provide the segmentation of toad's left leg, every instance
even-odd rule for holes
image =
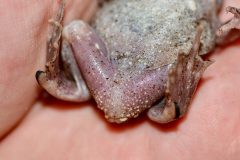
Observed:
[[[46,71],[36,71],[36,78],[39,84],[45,89],[52,95],[60,99],[70,101],[79,102],[88,101],[91,97],[88,89],[78,68],[77,63],[72,52],[71,46],[68,42],[64,40],[62,42],[62,25],[64,13],[65,4],[65,0],[62,0],[59,9],[55,18],[50,20],[51,26],[48,40],[47,45],[47,54]]]
[[[165,94],[165,98],[158,104],[149,109],[148,113],[148,117],[152,120],[161,123],[166,123],[172,121],[181,117],[187,112],[190,101],[193,95],[199,81],[202,75],[205,70],[211,63],[210,61],[205,61],[198,55],[199,51],[200,44],[200,40],[202,29],[200,26],[197,31],[196,37],[193,43],[192,49],[188,55],[183,54],[179,54],[175,64],[174,63],[171,69],[170,69],[168,78],[167,87]]]

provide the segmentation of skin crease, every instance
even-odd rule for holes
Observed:
[[[152,122],[143,114],[136,119],[121,125],[111,124],[105,120],[102,113],[98,110],[93,102],[81,104],[67,103],[53,99],[36,98],[39,92],[34,75],[37,68],[44,68],[45,58],[45,44],[47,36],[47,21],[50,13],[57,5],[56,1],[34,1],[12,0],[8,1],[0,0],[0,15],[4,15],[0,22],[1,29],[0,34],[0,77],[0,135],[2,135],[18,121],[31,108],[27,115],[15,129],[0,141],[0,159],[16,159],[20,160],[45,159],[57,160],[74,159],[185,159],[228,159],[233,160],[240,156],[240,129],[239,125],[240,117],[240,89],[239,47],[240,40],[228,46],[218,48],[209,58],[216,62],[206,70],[192,102],[187,116],[180,120],[166,125],[157,124]],[[71,19],[81,18],[88,19],[91,12],[95,3],[88,0],[71,0],[67,6],[65,19],[67,24]],[[236,0],[228,0],[226,6],[240,6],[240,2]],[[224,21],[233,15],[222,12],[221,16]]]

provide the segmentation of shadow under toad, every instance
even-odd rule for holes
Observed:
[[[92,107],[93,110],[98,120],[99,118],[100,123],[104,123],[105,128],[111,132],[119,133],[138,128],[139,127],[145,127],[145,125],[148,125],[157,129],[162,132],[172,132],[177,131],[178,128],[183,122],[186,118],[186,117],[180,119],[166,124],[160,124],[149,120],[146,114],[147,111],[146,111],[142,113],[136,118],[130,119],[129,121],[120,124],[114,123],[109,122],[105,119],[104,114],[101,110],[97,108],[97,105],[94,100],[91,100],[87,102],[79,103],[67,102],[59,100],[44,92],[41,96],[40,99],[41,103],[42,103],[47,107],[51,107],[58,110],[71,110],[83,108],[88,107]]]

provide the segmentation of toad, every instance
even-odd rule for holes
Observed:
[[[177,119],[183,116],[187,111],[195,90],[202,75],[205,70],[212,62],[203,60],[201,56],[208,53],[214,49],[215,45],[223,42],[223,39],[228,37],[233,28],[240,29],[240,10],[229,6],[227,10],[234,14],[234,18],[219,29],[221,23],[218,17],[218,13],[222,5],[222,0],[117,0],[105,1],[97,12],[90,25],[80,20],[74,21],[66,26],[62,27],[65,1],[62,0],[59,10],[55,19],[50,21],[52,27],[47,44],[47,57],[46,70],[37,72],[36,77],[39,84],[49,93],[55,97],[66,101],[81,102],[86,101],[92,98],[96,101],[98,108],[104,111],[106,119],[111,122],[122,123],[132,118],[136,118],[141,112],[148,110],[147,114],[150,119],[159,123],[166,123]]]

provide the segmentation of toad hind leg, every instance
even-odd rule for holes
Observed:
[[[60,43],[62,34],[62,24],[64,11],[65,1],[61,1],[61,5],[56,17],[54,20],[49,20],[52,26],[47,44],[47,56],[46,71],[37,71],[36,78],[39,84],[53,96],[63,100],[74,101],[80,102],[89,100],[91,97],[88,89],[83,79],[79,70],[70,46],[66,40]],[[61,48],[61,55],[58,54]]]
[[[177,119],[185,114],[190,103],[191,98],[204,71],[212,63],[209,61],[205,61],[198,55],[200,44],[200,40],[202,29],[200,26],[197,31],[196,37],[193,43],[192,49],[188,55],[183,54],[179,54],[175,64],[170,68],[168,78],[167,85],[165,93],[165,98],[158,104],[149,109],[148,113],[148,117],[152,120],[161,123],[166,123]]]
[[[150,70],[146,70],[133,74],[120,71],[114,63],[109,60],[105,44],[101,42],[98,36],[90,26],[81,21],[74,21],[64,28],[63,32],[63,36],[71,45],[78,64],[92,96],[96,101],[98,108],[104,111],[106,119],[111,122],[122,123],[131,118],[137,117],[142,111],[151,107],[157,100],[163,96],[165,89],[166,79],[168,72],[168,66],[164,66],[160,68]]]

